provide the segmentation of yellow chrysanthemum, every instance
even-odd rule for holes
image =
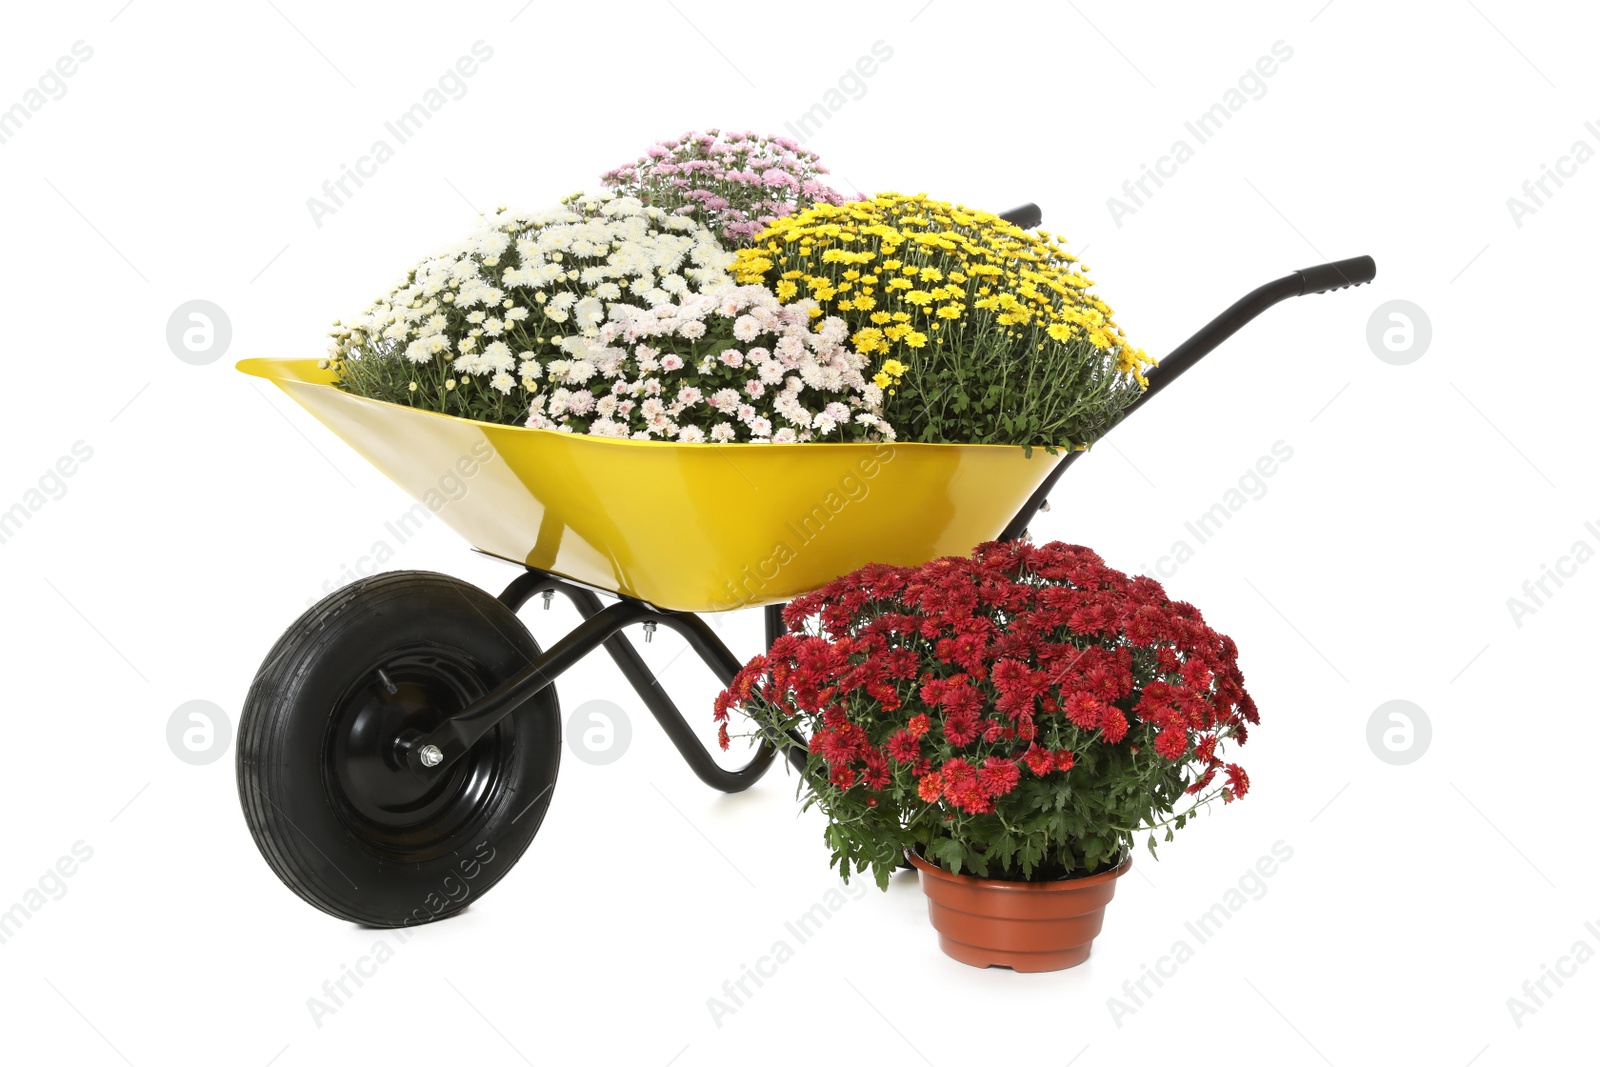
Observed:
[[[1143,371],[1155,362],[1128,341],[1082,266],[1056,235],[1025,231],[993,214],[918,196],[884,193],[867,200],[819,206],[777,220],[736,255],[730,273],[741,283],[771,285],[786,303],[808,295],[816,304],[810,315],[843,317],[857,353],[874,357],[900,356],[907,368],[902,383],[886,364],[871,380],[903,386],[904,395],[929,401],[957,383],[983,383],[988,375],[1011,384],[977,405],[1010,405],[1009,413],[969,439],[1003,439],[1032,403],[1044,442],[1083,444],[1114,422],[1114,416],[1146,382]],[[913,420],[925,415],[941,426],[974,425],[986,417],[970,404],[959,410],[940,404],[927,413],[906,407]],[[1050,381],[1086,381],[1087,403],[1067,405],[1048,395]],[[1074,368],[1097,363],[1112,374],[1077,374]]]

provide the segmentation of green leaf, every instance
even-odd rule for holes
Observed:
[[[961,873],[966,850],[961,842],[951,838],[941,838],[931,843],[930,848],[942,866],[954,873]]]

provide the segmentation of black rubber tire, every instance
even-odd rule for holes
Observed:
[[[455,915],[499,881],[528,848],[549,806],[559,764],[562,726],[553,685],[488,733],[432,786],[423,785],[393,756],[393,738],[401,728],[427,730],[443,716],[486,693],[537,658],[541,649],[514,613],[488,593],[445,575],[413,571],[381,574],[352,583],[312,607],[278,640],[251,687],[242,710],[237,743],[237,780],[245,819],[266,862],[288,887],[312,905],[339,918],[374,927],[409,926]]]

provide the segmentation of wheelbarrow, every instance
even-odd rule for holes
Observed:
[[[624,630],[671,628],[726,685],[743,664],[701,616],[761,605],[768,645],[783,633],[782,604],[870,562],[912,566],[993,540],[1021,538],[1066,469],[1082,454],[1011,446],[908,443],[696,444],[608,439],[475,421],[362,398],[340,390],[316,359],[250,359],[237,369],[273,382],[481,552],[514,564],[521,572],[496,596],[445,574],[417,571],[384,572],[346,585],[305,611],[270,650],[245,699],[237,741],[237,782],[246,822],[268,866],[301,898],[336,917],[375,927],[410,926],[454,915],[498,882],[530,846],[549,807],[561,756],[561,725],[554,681],[578,661],[602,646],[695,774],[710,787],[729,793],[750,788],[772,764],[776,749],[764,741],[740,769],[721,765],[658,682]],[[1370,256],[1299,270],[1251,292],[1188,339],[1148,374],[1149,386],[1128,412],[1143,405],[1251,319],[1283,299],[1371,282],[1376,273]],[[560,593],[584,620],[546,649],[537,642],[516,614],[532,598]],[[1002,216],[1027,228],[1039,224],[1038,208],[1028,205]]]

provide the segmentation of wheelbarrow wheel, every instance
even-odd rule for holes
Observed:
[[[483,737],[436,782],[422,783],[396,753],[397,738],[426,730],[488,692],[539,656],[540,648],[516,616],[491,595],[448,576],[425,572],[391,572],[356,581],[315,605],[286,632],[268,656],[244,702],[237,748],[237,781],[246,821],[263,856],[280,879],[307,902],[337,917],[375,927],[409,926],[455,915],[500,880],[529,846],[549,805],[560,757],[560,717],[553,687],[549,687]]]

